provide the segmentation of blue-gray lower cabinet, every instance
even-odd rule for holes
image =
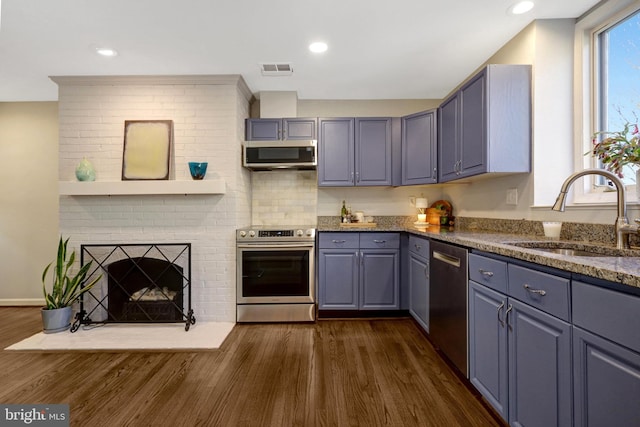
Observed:
[[[398,310],[400,306],[400,265],[399,233],[332,233],[319,234],[318,269],[318,306],[320,310]]]
[[[425,331],[429,332],[429,262],[428,258],[429,254],[429,240],[410,235],[409,248],[409,270],[408,274],[409,288],[409,311],[412,316],[422,327]]]
[[[318,274],[319,282],[318,289],[319,309],[336,310],[358,310],[359,306],[358,296],[359,270],[359,254],[357,249],[319,249],[319,256]]]
[[[573,330],[575,423],[576,427],[587,426],[595,427],[599,426],[634,427],[640,425],[640,354],[574,326]]]
[[[564,427],[572,425],[572,418],[571,325],[566,322],[509,297],[508,306],[511,310],[506,320],[509,333],[508,341],[509,353],[509,425],[516,426]]]
[[[473,281],[469,281],[469,380],[504,419],[508,420],[508,364],[507,329],[504,319],[506,309],[507,297]]]
[[[511,426],[571,426],[573,422],[572,386],[571,326],[568,322],[542,310],[556,309],[559,300],[568,306],[563,290],[568,287],[567,279],[525,267],[471,253],[469,264],[469,379],[482,395]],[[555,294],[542,289],[550,287],[562,288]],[[527,293],[520,292],[522,280],[526,282]],[[475,281],[487,281],[487,287]],[[506,290],[505,294],[496,289]],[[557,311],[564,313],[560,306]],[[533,298],[530,291],[535,291]],[[541,309],[534,307],[536,303]]]
[[[614,284],[609,284],[612,288],[593,285],[575,279],[572,283],[573,311],[574,404],[575,422],[576,427],[591,426],[640,426],[640,297],[637,292],[633,294],[626,289],[616,289]]]

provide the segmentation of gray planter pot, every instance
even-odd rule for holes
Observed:
[[[41,311],[43,323],[43,333],[52,333],[61,332],[69,329],[72,316],[72,306],[49,310],[43,308]]]

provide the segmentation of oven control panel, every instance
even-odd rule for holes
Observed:
[[[241,229],[237,231],[237,240],[240,241],[249,238],[253,240],[273,240],[282,241],[311,240],[315,239],[315,228],[302,227],[291,229],[275,229],[260,227],[252,228]]]

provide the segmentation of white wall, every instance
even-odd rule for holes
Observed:
[[[222,195],[171,195],[60,197],[60,229],[63,234],[69,236],[74,247],[94,243],[191,243],[192,269],[192,300],[196,318],[205,321],[235,321],[235,228],[247,225],[250,219],[250,175],[240,165],[243,119],[248,116],[248,91],[242,80],[210,77],[195,80],[185,77],[112,79],[108,77],[84,78],[55,78],[59,86],[59,124],[60,128],[59,179],[72,181],[76,164],[85,156],[95,164],[97,180],[120,180],[125,120],[171,119],[174,124],[175,175],[177,180],[190,180],[187,161],[209,161],[206,179],[219,178],[226,181],[226,193]]]
[[[58,234],[57,154],[58,146],[57,102],[20,102],[14,103],[0,103],[0,305],[43,305],[41,275],[45,266],[55,258]]]

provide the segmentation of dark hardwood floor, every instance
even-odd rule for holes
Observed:
[[[32,352],[0,351],[0,403],[26,404],[35,403],[69,403],[72,426],[391,426],[500,426],[483,405],[440,358],[411,319],[386,320],[321,320],[314,324],[238,324],[218,350],[194,352]],[[2,349],[39,331],[41,327],[39,308],[4,308],[0,309],[0,345]]]

